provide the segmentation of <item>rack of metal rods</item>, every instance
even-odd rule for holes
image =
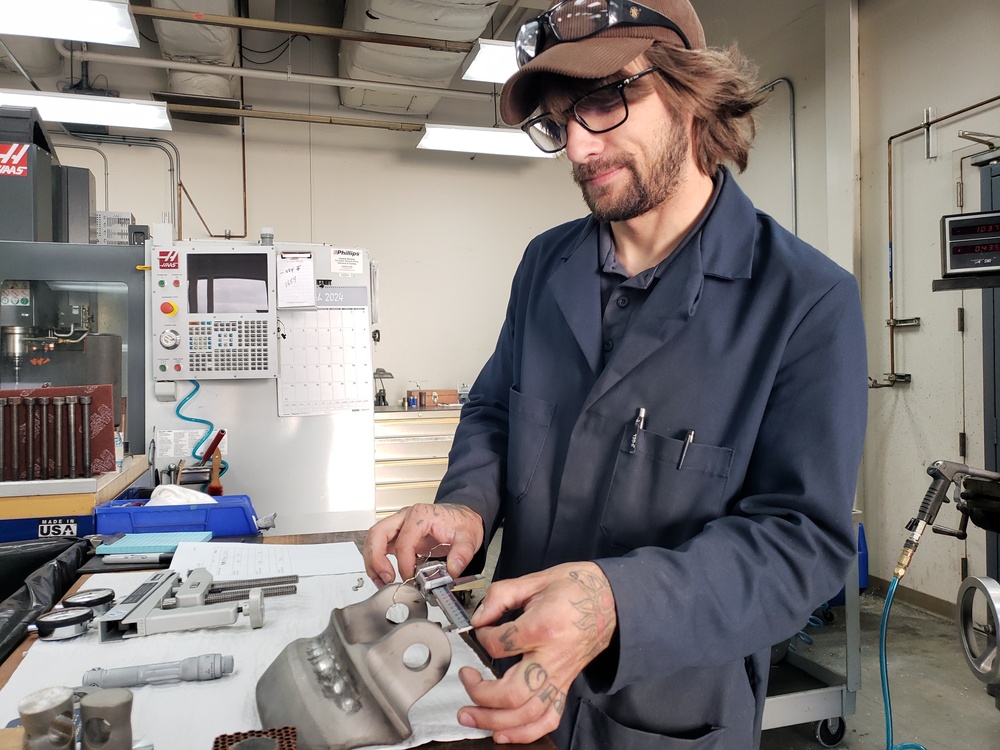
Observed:
[[[91,396],[12,396],[0,397],[0,481],[30,481],[84,477],[91,477],[90,410]]]

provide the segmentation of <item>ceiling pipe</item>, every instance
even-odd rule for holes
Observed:
[[[473,42],[467,42],[350,30],[332,27],[199,13],[142,6],[131,4],[130,9],[134,15],[169,21],[183,22],[286,34],[300,34],[310,36],[324,36],[342,40],[384,44],[422,48],[439,51],[463,53],[471,52]]]
[[[343,125],[349,126],[375,128],[401,132],[420,132],[423,128],[422,124],[350,118],[250,109],[241,109],[168,103],[168,111],[187,114],[210,115],[278,120],[318,124]]]
[[[70,50],[62,41],[56,40],[55,46],[60,55],[88,62],[98,62],[215,75],[229,75],[257,79],[336,87],[357,87],[374,90],[390,90],[485,102],[492,101],[492,93],[461,91],[424,86],[334,77],[197,63],[189,63],[163,59],[92,52],[88,50]]]

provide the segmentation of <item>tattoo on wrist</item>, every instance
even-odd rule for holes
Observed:
[[[543,702],[550,705],[557,713],[561,715],[565,709],[566,697],[566,693],[561,691],[554,685],[550,683],[544,689],[537,697]]]
[[[587,656],[592,658],[605,649],[610,642],[617,623],[617,619],[613,595],[610,586],[604,577],[583,571],[573,571],[568,574],[579,586],[584,596],[581,600],[570,602],[580,615],[573,623],[581,632]]]
[[[528,688],[532,693],[536,693],[545,683],[548,679],[547,671],[538,663],[531,663],[526,668],[524,674],[524,679]]]

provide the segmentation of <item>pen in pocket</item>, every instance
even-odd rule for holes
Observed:
[[[679,470],[682,468],[687,452],[695,437],[695,431],[688,429],[683,443],[677,468]]]
[[[629,454],[635,454],[637,442],[639,432],[644,426],[646,411],[644,407],[640,407],[636,418],[633,425],[633,429],[630,441]]]

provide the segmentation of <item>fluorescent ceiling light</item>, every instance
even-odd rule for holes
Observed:
[[[427,149],[454,151],[482,154],[488,154],[529,157],[552,157],[556,154],[547,154],[538,149],[526,134],[519,129],[479,127],[431,124],[425,124],[424,133],[417,147]]]
[[[513,42],[508,42],[486,39],[478,39],[467,56],[462,68],[462,79],[499,83],[504,83],[518,69]]]
[[[163,130],[172,130],[165,103],[160,102],[82,95],[16,90],[0,90],[0,106],[7,106],[37,109],[41,118],[46,121],[53,122]]]
[[[136,47],[140,46],[135,22],[126,0],[17,0],[5,3],[0,18],[0,34],[71,40]]]

